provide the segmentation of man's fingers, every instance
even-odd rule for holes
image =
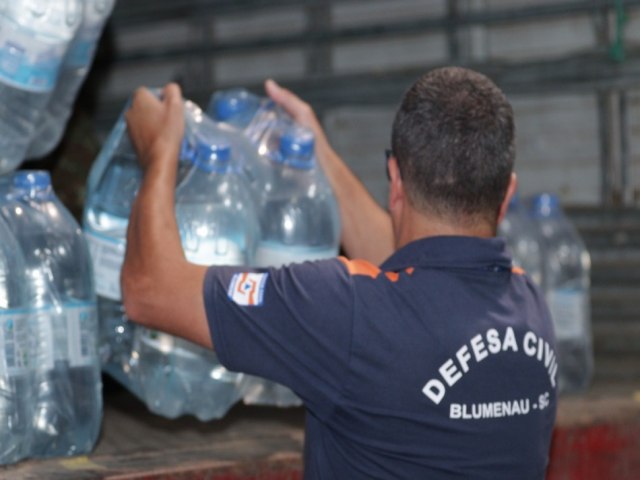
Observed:
[[[140,87],[133,93],[131,105],[125,115],[130,138],[144,170],[157,159],[166,157],[177,158],[184,131],[184,109],[181,91],[177,84],[169,84],[162,89],[161,98],[155,93],[146,88]]]
[[[166,85],[163,91],[164,104],[166,105],[168,118],[171,123],[171,128],[181,133],[184,127],[184,104],[180,86],[174,83],[171,83]]]
[[[265,89],[270,98],[282,107],[297,121],[306,126],[313,127],[314,115],[309,105],[289,90],[280,86],[273,79],[268,79],[265,83]]]
[[[139,87],[134,93],[132,97],[131,106],[127,111],[125,115],[129,127],[135,127],[137,122],[153,115],[154,110],[157,111],[160,107],[160,103],[150,90],[144,87]]]
[[[179,85],[175,83],[169,83],[164,87],[163,92],[163,98],[166,103],[172,108],[182,107],[182,96],[181,89]]]

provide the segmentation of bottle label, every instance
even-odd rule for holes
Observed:
[[[303,249],[289,248],[280,245],[276,246],[265,242],[260,244],[256,251],[255,263],[257,267],[273,267],[278,268],[291,263],[301,263],[305,261],[312,261],[333,258],[337,256],[337,250],[333,248],[325,249]]]
[[[44,41],[44,37],[24,29],[8,18],[4,17],[0,26],[0,81],[19,89],[42,93],[52,91],[55,87],[60,67],[68,42],[52,39],[48,42]]]
[[[188,261],[193,264],[206,266],[213,265],[227,265],[231,266],[238,265],[243,265],[245,263],[245,256],[240,246],[231,240],[224,238],[216,238],[205,241],[194,241],[191,236],[182,234],[182,244],[185,256]]]
[[[585,291],[574,289],[553,289],[547,294],[547,299],[554,325],[557,340],[572,340],[584,338],[587,334],[588,295]]]
[[[97,312],[95,302],[89,303],[68,303],[64,305],[67,321],[67,336],[68,356],[71,367],[83,367],[90,366],[97,363]]]
[[[29,321],[30,313],[24,310],[0,310],[0,344],[2,347],[2,358],[0,358],[0,377],[19,375],[27,373],[29,369],[33,367],[33,348],[32,333],[29,327]]]
[[[120,276],[126,248],[126,243],[124,239],[118,239],[98,234],[91,231],[86,231],[85,236],[87,240],[92,259],[95,282],[96,293],[100,296],[119,302],[122,298],[120,284]]]

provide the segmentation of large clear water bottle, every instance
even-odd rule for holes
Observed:
[[[566,392],[578,391],[587,387],[591,378],[593,367],[592,339],[590,315],[590,256],[578,232],[563,212],[556,195],[542,194],[532,198],[532,215],[537,223],[542,240],[543,268],[543,286],[554,324],[557,345],[558,365],[558,383],[560,391]]]
[[[126,124],[122,116],[112,131],[95,162],[88,179],[87,194],[83,222],[84,231],[90,248],[94,271],[96,292],[98,296],[98,306],[100,330],[99,341],[101,362],[107,372],[126,385],[132,372],[131,355],[133,327],[126,317],[122,301],[120,286],[120,274],[126,247],[126,233],[130,211],[141,181],[142,175],[135,153],[126,132]]]
[[[263,179],[259,186],[259,207],[260,234],[254,265],[261,267],[279,267],[287,264],[335,257],[338,253],[340,228],[338,207],[332,191],[326,179],[316,164],[314,152],[314,138],[311,130],[292,124],[287,124],[286,128],[279,130],[278,149],[269,151],[269,157],[273,174]],[[244,402],[250,404],[274,404],[280,406],[298,405],[300,401],[289,389],[277,384],[253,378],[247,387]]]
[[[331,258],[338,254],[340,227],[338,208],[332,191],[326,179],[317,166],[314,153],[314,139],[312,131],[293,124],[281,134],[279,141],[279,149],[270,156],[275,174],[261,185],[261,201],[259,206],[260,236],[255,262],[256,266],[281,266],[289,263]]]
[[[55,89],[50,98],[47,106],[38,120],[36,130],[27,154],[27,158],[39,158],[45,156],[54,149],[61,139],[72,110],[76,96],[88,73],[93,60],[99,38],[115,4],[115,0],[83,0],[84,5],[82,20],[79,28],[69,47],[63,62]]]
[[[82,16],[82,7],[81,0],[13,0],[3,2],[0,14],[0,174],[14,170],[24,159],[40,114],[44,111],[56,84],[61,63],[69,45],[80,23]]]
[[[30,437],[34,401],[33,392],[33,370],[35,363],[35,351],[31,339],[34,329],[30,312],[26,288],[25,265],[19,246],[11,230],[0,214],[0,438],[0,464],[14,463],[28,456],[31,448]],[[4,206],[5,198],[0,195],[0,207]]]
[[[252,259],[258,230],[255,208],[247,180],[232,159],[232,150],[225,140],[207,144],[203,141],[198,144],[192,160],[192,168],[178,187],[176,193],[176,215],[185,255],[190,262],[202,265],[248,265]],[[192,413],[202,420],[222,417],[242,396],[243,375],[227,371],[219,362],[214,352],[178,338],[152,330],[140,328],[136,333],[135,349],[138,355],[141,387],[146,403],[152,411],[171,418],[186,413]]]
[[[100,331],[100,355],[103,367],[110,375],[139,395],[140,391],[136,384],[137,374],[137,360],[132,354],[134,326],[128,319],[123,308],[120,286],[120,274],[126,247],[126,234],[130,212],[142,179],[142,174],[135,152],[128,135],[123,111],[111,131],[92,167],[87,182],[87,197],[83,217],[83,227],[90,247],[93,263],[98,304]],[[216,130],[212,123],[194,103],[185,100],[185,133],[179,169],[179,182],[191,168],[191,163],[182,160],[191,157],[195,149],[198,132]]]
[[[36,366],[34,395],[36,404],[33,416],[32,455],[42,457],[72,455],[89,452],[93,448],[99,432],[102,410],[100,367],[97,355],[97,320],[96,303],[88,248],[81,230],[71,215],[59,201],[52,190],[49,173],[42,171],[18,171],[14,176],[9,201],[2,210],[3,216],[15,234],[24,256],[27,275],[27,293],[37,321],[38,358]]]
[[[498,234],[505,239],[508,248],[512,256],[514,265],[525,270],[532,280],[540,287],[542,286],[542,264],[541,241],[537,227],[526,208],[521,202],[518,193],[512,197],[509,204],[507,213],[498,227]]]

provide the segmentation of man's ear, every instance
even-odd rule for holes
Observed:
[[[406,195],[396,158],[391,156],[388,161],[388,168],[390,180],[389,191],[389,207],[390,211],[397,211],[402,209],[402,205],[406,202]]]
[[[518,184],[517,177],[515,173],[511,173],[509,184],[504,198],[502,203],[500,206],[497,222],[498,225],[503,219],[507,212],[510,203],[512,198],[516,194]]]

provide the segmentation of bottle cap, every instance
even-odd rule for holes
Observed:
[[[231,148],[228,144],[222,143],[212,144],[204,142],[199,142],[196,149],[195,162],[196,167],[208,172],[215,171],[223,171],[226,167],[231,158]]]
[[[557,196],[553,194],[547,193],[543,193],[535,196],[532,201],[532,212],[534,216],[541,217],[548,217],[558,213],[560,206],[559,200]]]
[[[285,130],[280,139],[279,150],[283,163],[296,168],[304,168],[308,169],[313,167],[314,137],[312,131],[306,128],[298,126],[295,126]]]
[[[45,189],[51,186],[51,180],[49,172],[41,170],[22,170],[16,172],[13,177],[13,186],[18,189],[23,190],[27,190],[36,189],[40,190]]]
[[[222,121],[228,120],[244,112],[250,108],[250,93],[244,89],[232,89],[227,91],[221,92],[214,96],[214,111],[217,120]]]

